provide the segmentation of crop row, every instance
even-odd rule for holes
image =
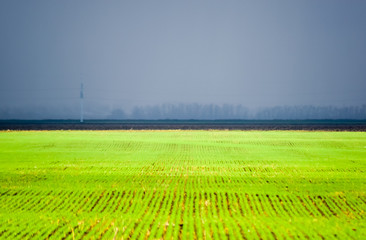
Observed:
[[[27,214],[34,218],[38,216],[45,216],[39,224],[45,224],[47,218],[53,224],[46,224],[48,228],[35,232],[28,228],[30,223],[21,225],[26,229],[21,230],[13,223],[14,228],[8,228],[0,227],[0,238],[20,238],[29,237],[36,233],[39,238],[77,236],[102,236],[111,237],[112,235],[136,238],[147,236],[154,238],[176,238],[183,234],[197,238],[211,237],[216,238],[231,236],[239,238],[263,237],[267,238],[296,235],[308,238],[327,236],[327,232],[318,231],[316,223],[321,223],[318,227],[329,224],[336,219],[342,222],[347,222],[355,220],[365,221],[365,198],[361,196],[351,199],[341,195],[331,197],[327,196],[311,196],[253,194],[229,192],[223,192],[165,191],[146,191],[142,190],[128,191],[26,191],[9,190],[0,193],[3,204],[3,209],[16,215]],[[346,226],[343,237],[351,237],[357,230],[357,226]],[[306,224],[309,231],[305,231],[301,228],[292,226],[291,221]],[[276,227],[276,222],[281,222],[281,230]],[[308,223],[307,219],[313,220]]]

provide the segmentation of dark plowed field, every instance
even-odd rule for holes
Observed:
[[[222,130],[226,129],[231,130],[300,130],[349,131],[366,131],[366,120],[280,120],[119,120],[88,120],[83,123],[73,120],[42,120],[36,121],[16,120],[14,121],[0,121],[0,130],[128,130],[132,129],[139,130],[145,130],[149,129],[156,130],[178,129],[191,130],[204,130],[213,129]]]

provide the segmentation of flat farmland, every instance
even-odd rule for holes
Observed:
[[[366,239],[366,132],[288,131],[225,131],[221,130],[201,131],[163,130],[159,131],[140,130],[134,131],[0,131],[0,239],[209,239]]]

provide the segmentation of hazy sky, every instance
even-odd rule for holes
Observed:
[[[251,1],[186,1],[26,1],[1,0],[0,8],[0,107],[19,107],[37,106],[60,107],[78,106],[80,81],[84,82],[86,104],[129,108],[136,105],[171,103],[223,103],[240,104],[250,107],[282,105],[366,105],[366,1],[361,0]]]

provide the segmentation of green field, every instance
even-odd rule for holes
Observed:
[[[366,132],[316,132],[294,131],[42,131],[0,132],[0,239],[115,239],[137,238],[192,239],[258,239],[295,238],[324,239],[366,239]]]

